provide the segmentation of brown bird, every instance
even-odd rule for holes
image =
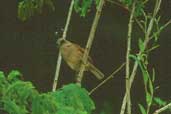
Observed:
[[[58,39],[57,43],[59,46],[60,51],[63,58],[72,70],[77,71],[75,72],[79,72],[82,62],[82,58],[84,53],[84,49],[82,48],[78,45],[67,40],[60,38],[62,39]],[[92,59],[89,57],[88,56],[88,61],[86,65],[85,71],[89,71],[95,75],[99,80],[103,78],[104,76],[104,74],[92,64]]]

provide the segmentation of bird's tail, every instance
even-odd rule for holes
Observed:
[[[90,63],[89,62],[88,69],[88,70],[96,76],[96,78],[100,80],[104,78],[104,74],[92,64]]]

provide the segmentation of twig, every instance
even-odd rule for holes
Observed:
[[[167,20],[167,23],[164,24],[162,28],[166,28],[170,23],[171,25],[171,18],[168,22]]]
[[[90,95],[96,90],[103,85],[108,81],[113,78],[115,74],[119,72],[125,65],[125,63],[124,63],[112,73],[111,74],[110,76],[109,76],[99,84],[89,92],[89,96]]]
[[[160,7],[161,1],[162,0],[158,0],[155,2],[157,2],[155,6],[154,12],[153,15],[152,19],[150,21],[147,31],[145,31],[145,35],[144,46],[146,49],[149,42],[150,38],[150,36],[154,23],[154,19],[158,12],[159,10],[160,9],[155,7],[159,7]],[[132,72],[130,78],[130,90],[132,85],[132,84],[134,80],[137,70],[138,66],[138,62],[136,61],[135,61]],[[122,103],[121,110],[122,113],[119,114],[124,114],[126,105],[127,96],[126,92]],[[144,52],[139,51],[138,55],[140,55]],[[157,12],[155,11],[156,9],[157,11]],[[139,57],[138,59],[140,59]]]
[[[165,23],[160,29],[160,31],[157,31],[156,35],[157,33],[158,35],[161,31],[162,30],[168,26],[170,23],[171,25],[171,19]],[[154,33],[150,38],[150,40],[154,38],[155,36],[155,35]]]
[[[131,105],[130,90],[130,78],[129,80],[130,76],[130,62],[129,57],[131,49],[132,32],[134,20],[133,19],[135,11],[135,6],[136,2],[134,0],[134,3],[133,3],[130,17],[128,25],[128,34],[127,38],[128,36],[127,45],[126,60],[126,75],[125,73],[126,77],[126,87],[127,101],[127,113],[130,114],[131,114]]]
[[[124,6],[121,2],[112,0],[106,0],[106,1],[116,5],[124,9],[129,12],[129,11],[128,7]]]
[[[153,114],[158,114],[166,110],[171,107],[171,103],[170,103],[165,106],[161,108],[156,110]]]
[[[139,20],[135,17],[135,20],[138,25],[143,32],[144,34],[145,32],[144,27],[143,26]]]
[[[59,51],[58,57],[56,70],[54,79],[52,91],[55,91],[57,87],[59,75],[61,63],[62,57],[61,58],[61,54]],[[66,23],[63,34],[62,38],[65,39],[66,39],[66,36],[68,29],[71,18],[72,13],[74,4],[74,0],[72,0],[70,6],[67,18]]]
[[[76,79],[77,83],[77,84],[81,85],[81,83],[83,76],[85,68],[85,66],[87,62],[88,56],[93,42],[97,26],[100,18],[104,2],[104,0],[100,0],[99,4],[97,8],[96,14],[93,22],[89,36],[86,47],[85,52],[83,56],[83,60],[82,58],[84,64],[82,64],[80,68],[80,72],[78,73],[77,80]]]

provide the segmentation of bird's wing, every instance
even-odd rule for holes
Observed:
[[[75,46],[79,47],[77,49],[79,50],[79,52],[81,52],[82,54],[84,54],[85,51],[85,49],[79,46],[78,44],[75,44]],[[88,56],[88,60],[90,63],[93,63],[93,61],[92,58],[90,56]],[[83,55],[82,55],[83,56]]]

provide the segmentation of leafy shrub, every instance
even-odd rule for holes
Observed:
[[[6,78],[3,72],[0,72],[0,108],[2,109],[9,114],[90,114],[95,108],[94,104],[90,97],[88,96],[88,92],[84,89],[75,84],[71,84],[67,85],[60,89],[55,92],[43,93],[39,93],[32,84],[31,82],[27,82],[20,80],[21,75],[22,74],[17,71],[11,71],[7,77]]]

